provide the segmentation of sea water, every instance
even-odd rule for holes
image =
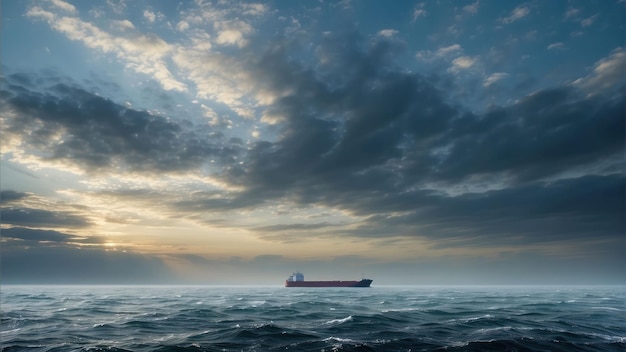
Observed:
[[[625,286],[590,287],[400,287],[334,288],[234,287],[195,287],[161,286],[139,287],[117,286],[1,286],[0,291],[1,324],[0,346],[4,351],[347,351],[624,351],[626,346]]]

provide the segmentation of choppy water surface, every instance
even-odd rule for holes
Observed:
[[[300,351],[554,351],[624,351],[626,346],[625,287],[392,287],[312,289],[272,287],[193,287],[3,286],[0,290],[1,325],[0,342],[3,351]]]

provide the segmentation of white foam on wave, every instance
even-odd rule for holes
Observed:
[[[395,309],[387,309],[381,310],[382,313],[395,312],[404,312],[420,310],[419,308],[399,308]]]
[[[353,319],[353,317],[351,315],[345,318],[329,320],[330,321],[325,322],[325,324],[339,324],[354,320]]]
[[[0,335],[8,334],[20,331],[22,329],[20,328],[16,328],[16,329],[0,331]]]
[[[485,315],[475,317],[465,318],[451,319],[445,322],[450,323],[458,323],[456,322],[467,323],[485,319],[490,319],[494,318],[494,316],[489,314],[485,314]]]
[[[476,317],[472,317],[464,319],[461,320],[464,322],[471,322],[480,320],[485,319],[490,319],[494,317],[493,315],[487,314],[485,315],[484,315]]]
[[[357,341],[347,338],[341,338],[332,336],[324,339],[322,340],[325,342],[332,342],[349,343],[356,343]]]
[[[623,310],[613,307],[607,307],[599,306],[597,307],[590,307],[593,309],[607,310],[612,311],[621,311]]]
[[[596,333],[587,333],[588,336],[597,337],[606,341],[616,343],[622,343],[626,342],[626,336],[619,336],[611,335]]]
[[[176,337],[176,335],[174,334],[170,334],[166,335],[157,338],[153,341],[161,342],[164,342],[172,339]]]

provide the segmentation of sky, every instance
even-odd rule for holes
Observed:
[[[626,10],[624,1],[373,1],[127,1],[8,0],[1,3],[0,63],[1,173],[1,280],[5,284],[251,284],[280,285],[295,270],[311,280],[372,278],[375,285],[472,284],[626,284],[625,175]]]

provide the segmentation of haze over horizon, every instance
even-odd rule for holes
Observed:
[[[626,214],[624,172],[626,88],[625,1],[332,1],[90,1],[36,0],[1,2],[0,61],[1,65],[0,274],[1,284],[281,284],[292,271],[302,271],[308,279],[374,279],[373,285],[500,284],[626,284]]]

